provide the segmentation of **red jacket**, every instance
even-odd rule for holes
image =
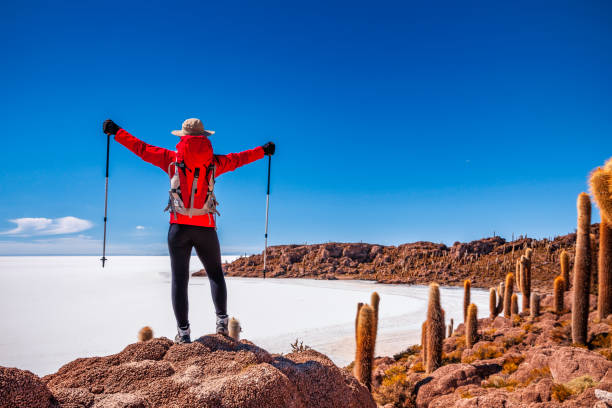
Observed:
[[[170,163],[175,161],[176,152],[163,148],[152,146],[138,139],[123,129],[120,129],[115,136],[115,140],[126,147],[145,161],[159,167],[167,173]],[[262,147],[256,147],[256,148],[238,153],[231,153],[227,155],[214,155],[214,161],[216,168],[216,177],[226,172],[232,171],[237,168],[255,161],[264,157],[264,152]],[[216,227],[214,215],[203,215],[190,217],[179,214],[174,217],[171,213],[170,223],[174,223],[191,225],[209,227]]]

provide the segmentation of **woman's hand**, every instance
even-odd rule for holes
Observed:
[[[108,119],[103,122],[103,132],[108,135],[115,135],[118,131],[120,128],[117,124],[110,119]]]
[[[269,142],[262,146],[264,151],[264,154],[270,156],[274,154],[275,152],[275,145],[273,142]]]

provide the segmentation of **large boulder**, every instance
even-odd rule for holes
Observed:
[[[220,335],[207,335],[190,344],[174,345],[169,339],[161,338],[130,345],[121,352],[112,356],[79,359],[67,364],[56,373],[43,378],[47,386],[63,406],[128,407],[190,406],[223,408],[244,407],[283,407],[294,408],[319,407],[338,407],[375,408],[375,404],[368,390],[346,371],[337,367],[325,356],[313,350],[281,356],[273,355],[245,340],[238,342]]]
[[[15,368],[0,367],[0,408],[7,408],[25,407],[32,408],[46,408],[59,406],[55,398],[41,379],[29,371],[26,371]]]
[[[471,364],[459,363],[461,364],[450,364],[442,367],[436,370],[429,376],[423,379],[415,388],[417,394],[416,403],[418,408],[427,408],[434,398],[453,393],[457,387],[473,384],[480,384],[482,380],[494,373],[501,371],[503,362],[502,359],[494,359],[485,361],[478,361]]]

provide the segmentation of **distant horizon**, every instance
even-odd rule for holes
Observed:
[[[396,246],[418,242],[429,242],[439,244],[443,244],[451,248],[455,242],[467,243],[484,239],[496,237],[500,237],[507,242],[512,242],[512,236],[508,237],[501,236],[500,234],[495,233],[495,235],[490,235],[467,241],[453,241],[452,243],[421,240],[403,242],[390,245],[375,242],[361,241],[332,241],[292,243],[285,243],[269,245],[269,247],[277,246],[296,245],[317,245],[334,243],[343,244],[361,243],[363,244],[389,246]],[[16,254],[0,253],[1,257],[40,256],[101,256],[101,253],[83,253],[79,254],[71,253],[30,253]],[[558,237],[575,233],[575,227],[573,230],[565,233],[557,234],[553,236],[543,236],[537,237],[524,234],[514,234],[514,240],[525,238],[530,238],[538,240],[549,239],[553,240]],[[115,254],[107,252],[107,257],[118,256],[168,256],[168,253],[117,253]],[[260,254],[263,250],[262,251],[222,252],[222,257],[240,257]],[[196,257],[195,251],[192,251],[192,257]],[[590,225],[596,225],[600,222],[594,222]]]

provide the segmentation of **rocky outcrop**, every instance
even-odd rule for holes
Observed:
[[[398,401],[403,402],[401,406],[438,408],[467,407],[547,408],[556,407],[607,407],[612,395],[612,314],[602,321],[598,319],[594,310],[596,303],[591,301],[591,312],[589,316],[589,334],[587,347],[577,347],[571,344],[571,312],[558,315],[548,307],[544,307],[540,316],[534,319],[526,312],[509,318],[498,316],[494,319],[486,318],[478,320],[479,341],[469,348],[465,344],[465,325],[459,324],[452,335],[443,341],[443,366],[427,376],[424,371],[420,345],[413,346],[395,356],[393,361],[381,358],[375,360],[373,395],[381,407],[392,407]]]
[[[267,277],[279,277],[329,279],[365,279],[388,283],[429,284],[432,280],[445,285],[457,285],[469,278],[475,287],[489,287],[503,280],[508,272],[514,272],[516,263],[525,248],[533,248],[532,263],[537,266],[532,272],[532,288],[551,287],[552,279],[559,274],[559,256],[562,248],[573,254],[575,242],[575,233],[551,239],[538,240],[522,237],[510,242],[496,236],[465,243],[457,242],[450,246],[423,241],[395,246],[389,246],[361,243],[331,243],[307,245],[285,245],[269,247],[267,257]],[[224,266],[226,274],[230,276],[261,277],[263,273],[263,254],[246,257],[242,257]],[[593,224],[592,232],[598,236],[598,224]],[[205,270],[193,274],[197,276],[205,276]]]
[[[273,355],[245,340],[238,342],[220,335],[207,335],[190,344],[176,345],[166,338],[158,338],[129,345],[120,353],[104,357],[82,358],[66,364],[56,373],[40,379],[31,373],[15,369],[0,368],[0,407],[110,407],[133,408],[164,407],[189,407],[193,406],[214,408],[273,407],[303,408],[310,407],[337,407],[376,408],[369,391],[345,370],[337,367],[325,356],[313,350],[309,350],[283,355]]]
[[[50,408],[59,406],[56,400],[43,381],[31,372],[13,368],[0,367],[0,408],[24,407],[33,408]]]

